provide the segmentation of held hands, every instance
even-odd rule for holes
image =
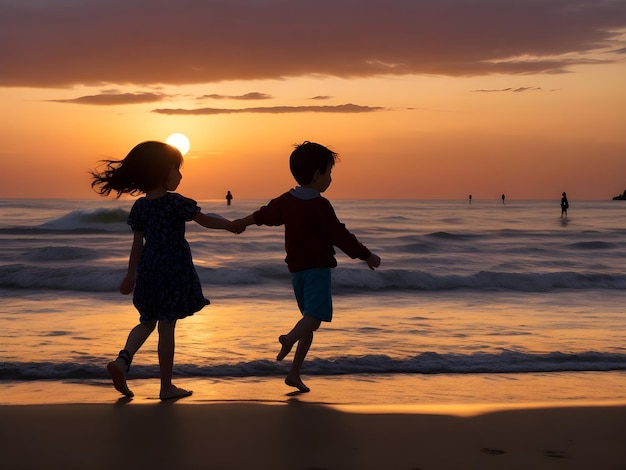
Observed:
[[[239,234],[245,231],[247,226],[249,225],[246,221],[245,219],[238,219],[231,222],[229,230],[234,233]]]
[[[199,212],[194,216],[193,220],[205,228],[214,229],[221,229],[229,231],[236,234],[242,233],[247,225],[235,224],[235,222],[229,220],[217,214],[206,214]]]
[[[371,254],[367,260],[366,260],[368,267],[372,270],[380,266],[381,260],[381,258],[377,255],[373,253],[371,253]]]
[[[237,219],[239,220],[232,221],[228,224],[227,229],[229,231],[235,234],[240,234],[245,231],[247,225],[241,223],[243,219]]]

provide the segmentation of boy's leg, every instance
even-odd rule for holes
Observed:
[[[313,340],[314,334],[311,330],[310,334],[304,336],[299,340],[290,370],[285,380],[285,384],[297,388],[301,392],[308,392],[311,390],[302,381],[300,377],[300,370],[308,352]]]
[[[312,343],[314,333],[319,327],[322,321],[332,321],[331,276],[330,268],[313,268],[292,274],[292,283],[298,306],[303,316],[289,333],[278,338],[282,348],[277,356],[277,360],[282,360],[291,350],[294,344],[298,341],[298,344],[290,370],[285,380],[286,384],[296,388],[301,392],[311,391],[302,381],[300,377],[300,370]]]
[[[172,384],[173,369],[175,345],[175,330],[176,320],[171,322],[159,321],[158,328],[159,335],[158,352],[161,381],[160,399],[163,400],[186,397],[191,395],[192,391],[187,391]]]
[[[134,327],[130,332],[125,346],[116,359],[107,365],[107,369],[116,389],[125,396],[130,397],[135,395],[128,387],[126,381],[126,373],[135,354],[150,335],[156,326],[156,321],[141,323]]]
[[[305,315],[298,321],[294,327],[288,334],[279,336],[279,341],[281,344],[281,349],[277,356],[277,360],[280,361],[290,352],[294,344],[310,334],[319,328],[321,321],[317,318]]]

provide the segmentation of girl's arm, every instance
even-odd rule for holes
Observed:
[[[134,231],[133,243],[131,249],[127,273],[122,282],[119,289],[122,294],[128,294],[132,292],[134,288],[136,271],[140,256],[143,250],[143,233]]]
[[[246,228],[240,229],[237,227],[229,220],[220,216],[209,215],[198,212],[192,220],[193,220],[200,225],[206,228],[213,229],[222,229],[227,230],[234,233],[241,233]]]

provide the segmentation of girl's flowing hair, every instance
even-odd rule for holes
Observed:
[[[133,195],[146,192],[164,184],[172,167],[181,168],[183,157],[179,150],[165,143],[153,141],[148,141],[139,144],[133,148],[123,160],[102,160],[104,167],[101,171],[91,170],[90,173],[93,179],[91,184],[92,188],[102,195],[107,196],[113,191],[117,192],[117,198],[126,193]]]

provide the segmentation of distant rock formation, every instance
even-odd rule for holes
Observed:
[[[611,199],[615,200],[626,200],[626,189],[623,194],[616,196]]]

